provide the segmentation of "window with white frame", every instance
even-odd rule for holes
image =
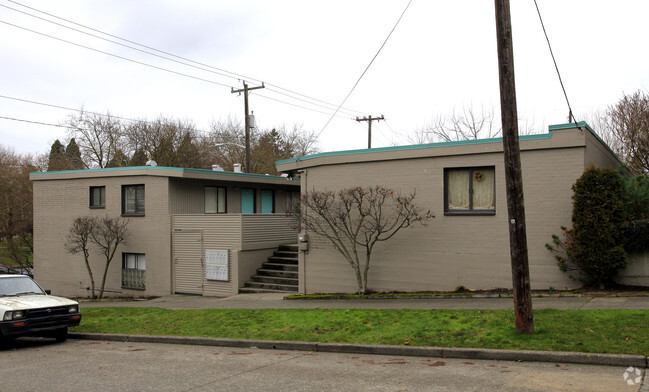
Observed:
[[[122,188],[122,215],[129,216],[144,216],[145,212],[145,189],[144,185],[124,185]]]
[[[444,170],[444,185],[445,215],[461,215],[465,214],[480,215],[495,215],[495,167],[448,168]]]
[[[90,199],[89,204],[90,208],[105,208],[106,191],[105,186],[90,186]]]
[[[212,213],[227,213],[226,187],[220,187],[207,186],[205,189],[205,214]]]
[[[142,290],[146,288],[145,283],[146,277],[145,273],[146,267],[146,259],[145,254],[139,253],[122,253],[122,287],[125,288]]]

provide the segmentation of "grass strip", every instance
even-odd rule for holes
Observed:
[[[514,315],[512,310],[429,310],[301,309],[232,309],[176,310],[153,308],[104,307],[82,309],[83,319],[81,325],[70,331],[77,332],[183,336],[367,344],[506,349],[516,349],[649,355],[649,310],[563,310],[545,309],[535,311],[535,335],[518,335],[514,328]]]

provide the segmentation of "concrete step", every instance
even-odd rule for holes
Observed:
[[[286,251],[274,251],[273,254],[274,257],[281,257],[293,259],[297,259],[298,257],[298,252]]]
[[[290,293],[284,290],[276,290],[259,288],[245,287],[239,289],[239,293]]]
[[[298,285],[298,279],[296,278],[279,277],[275,276],[269,276],[255,275],[250,278],[250,282],[261,283],[281,284],[284,285]]]
[[[285,245],[280,245],[278,249],[280,251],[285,251],[298,252],[298,245],[296,244],[289,244]]]
[[[281,264],[266,262],[265,261],[262,265],[262,269],[278,270],[289,271],[298,271],[298,266],[296,263],[295,265],[289,264]]]
[[[244,288],[249,288],[266,289],[282,291],[293,292],[298,292],[298,285],[269,283],[255,282],[249,281],[245,283]]]
[[[272,256],[268,258],[268,262],[279,264],[293,264],[297,265],[298,263],[298,259],[296,258],[278,257]]]
[[[269,276],[280,277],[298,279],[298,272],[296,271],[275,270],[269,269],[264,269],[262,268],[257,270],[257,275],[264,276]]]

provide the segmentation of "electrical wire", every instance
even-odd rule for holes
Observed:
[[[64,110],[77,112],[79,111],[97,116],[127,121],[135,123],[141,123],[153,126],[159,125],[153,122],[144,120],[139,120],[118,116],[79,109],[72,108],[63,106],[20,98],[0,95],[0,98],[12,100],[26,103],[44,106]],[[48,123],[41,123],[33,121],[10,118],[4,118],[6,119],[18,121],[31,122],[44,125],[48,125],[67,128],[67,125],[59,125]],[[185,127],[179,127],[182,129],[193,131],[200,133],[208,133],[206,132],[195,128]]]
[[[0,116],[0,119],[16,121],[21,122],[43,125],[55,127],[68,128],[64,125],[55,124],[49,123],[41,122],[29,120],[14,118],[12,117]]]
[[[136,60],[131,59],[87,46],[40,32],[4,21],[0,20],[1,23],[20,29],[39,35],[58,41],[62,42],[96,52],[141,65],[174,74],[205,82],[225,87],[232,88],[232,86],[214,81],[198,77],[150,64]]]
[[[7,0],[12,3],[83,28],[153,51],[167,55],[163,56],[157,54],[115,41],[108,39],[77,29],[4,5],[0,5],[1,6],[26,15],[99,39],[134,50],[177,63],[202,70],[202,71],[214,73],[228,78],[250,80],[259,84],[263,82],[261,80],[236,73],[212,66],[145,45],[81,24],[77,23],[17,2],[12,0]],[[269,83],[265,83],[269,86],[275,87],[275,89],[269,88],[267,89],[281,95],[282,95],[330,110],[334,109],[337,105]],[[361,114],[362,112],[350,109],[342,108],[348,115]],[[292,105],[308,110],[312,109],[297,105]],[[173,58],[179,59],[184,61],[173,60]]]
[[[322,134],[336,114],[337,114],[340,108],[344,105],[347,100],[351,95],[361,80],[375,60],[393,33],[406,12],[410,6],[413,0],[409,0],[409,1],[405,8],[396,22],[394,26],[374,56],[360,76],[352,88],[347,95],[340,104],[334,113],[327,122],[318,134],[317,133],[316,139]]]
[[[547,42],[548,46],[558,77],[569,111],[568,121],[570,122],[572,120],[575,124],[576,122],[566,91],[553,51],[550,42],[537,2],[537,0],[534,1],[541,25],[544,34]]]

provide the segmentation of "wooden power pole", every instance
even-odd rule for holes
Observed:
[[[516,329],[518,333],[529,334],[534,333],[534,328],[530,288],[529,265],[527,245],[524,202],[517,118],[517,108],[515,86],[513,48],[510,8],[509,0],[495,0],[496,25],[500,87],[501,113],[507,198],[513,290]]]
[[[372,121],[376,121],[385,120],[383,114],[379,117],[373,117],[370,115],[369,117],[365,117],[361,118],[356,117],[356,122],[367,121],[368,123],[368,149],[371,149],[371,125]]]
[[[232,88],[231,93],[244,93],[244,99],[245,121],[245,153],[246,157],[245,168],[244,172],[249,173],[251,172],[251,165],[250,158],[251,154],[250,149],[250,123],[248,99],[248,92],[252,90],[260,89],[265,88],[263,81],[261,86],[253,87],[249,88],[246,82],[244,80],[243,83],[244,89],[236,89]]]

